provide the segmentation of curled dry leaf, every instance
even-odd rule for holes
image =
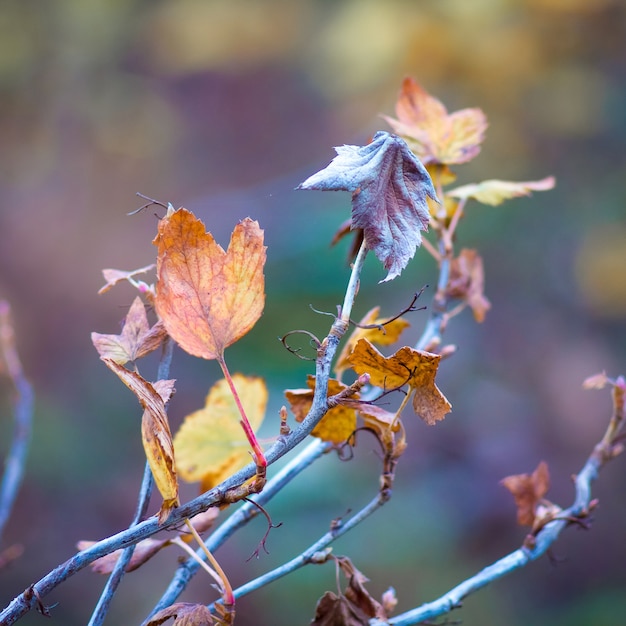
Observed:
[[[496,180],[489,180],[476,184],[465,185],[449,191],[446,195],[461,199],[473,199],[487,205],[495,206],[500,204],[509,199],[525,196],[529,196],[534,191],[543,191],[552,189],[555,185],[555,178],[551,176],[540,180],[535,181],[515,182]]]
[[[154,241],[158,249],[157,264],[156,309],[170,336],[188,353],[206,359],[215,359],[222,356],[225,349],[249,331],[262,314],[265,302],[263,269],[266,257],[262,231],[257,222],[246,218],[234,228],[226,253],[206,230],[204,224],[190,212],[181,208],[160,220],[158,234]]]
[[[139,289],[141,293],[145,293],[149,295],[153,295],[153,287],[142,281],[135,280],[136,275],[145,273],[151,270],[155,267],[155,263],[135,270],[127,271],[112,269],[106,269],[102,270],[103,275],[106,282],[104,286],[99,289],[98,294],[102,294],[110,290],[116,284],[124,280],[128,281],[132,285]]]
[[[385,324],[385,319],[378,317],[380,311],[380,307],[374,307],[362,318],[346,342],[337,360],[334,370],[338,373],[350,367],[348,358],[359,339],[364,338],[377,345],[389,345],[395,343],[406,328],[410,326],[410,323],[402,318],[398,318],[389,323]],[[377,325],[380,327],[374,328],[362,328],[362,326],[371,326]]]
[[[549,488],[549,472],[547,463],[542,460],[532,474],[511,475],[502,479],[501,484],[513,495],[517,509],[517,519],[519,525],[526,526],[534,526],[538,507],[547,492]]]
[[[246,465],[251,460],[246,438],[240,426],[240,414],[226,379],[221,379],[210,390],[206,398],[205,407],[188,415],[174,437],[174,446],[178,471],[182,479],[189,482],[202,481],[202,490],[207,490]],[[234,374],[232,379],[251,425],[255,430],[259,428],[264,418],[268,397],[266,385],[261,378]]]
[[[366,247],[373,251],[388,271],[385,281],[393,279],[401,273],[421,243],[421,231],[427,230],[429,222],[428,197],[437,200],[437,196],[428,172],[402,139],[380,130],[375,134],[371,143],[365,146],[346,145],[335,148],[337,155],[326,168],[313,175],[299,185],[298,189],[329,190],[343,190],[352,192],[352,229],[363,229]]]
[[[383,116],[397,134],[405,138],[411,149],[425,164],[455,164],[467,162],[472,159],[479,153],[487,125],[485,114],[479,108],[468,108],[449,114],[445,106],[436,98],[432,96],[412,78],[408,77],[404,79],[396,107],[397,119]]]
[[[354,408],[354,400],[358,399],[358,394],[353,394],[346,402],[333,407],[329,410],[312,431],[311,435],[335,444],[340,444],[346,441],[354,432],[356,428],[356,412]],[[308,389],[297,389],[285,390],[285,396],[297,421],[301,422],[307,415],[312,405],[315,387],[315,377],[309,375],[307,381]],[[329,379],[327,395],[332,396],[346,390],[348,386],[334,379]]]
[[[205,605],[189,603],[175,603],[153,615],[151,619],[145,623],[145,626],[159,626],[170,619],[174,618],[173,626],[212,626],[215,622],[209,610]]]
[[[92,342],[101,357],[110,359],[121,365],[134,361],[157,349],[166,337],[167,333],[163,324],[159,321],[151,328],[149,327],[145,307],[140,297],[138,295],[133,302],[125,319],[122,331],[119,335],[102,334],[94,332],[91,335]]]
[[[359,374],[369,373],[372,385],[388,390],[408,385],[413,393],[413,406],[415,413],[423,419],[427,424],[432,425],[443,418],[451,409],[451,405],[435,384],[435,378],[441,356],[427,352],[413,349],[409,347],[402,347],[390,357],[384,357],[367,339],[360,339],[349,359],[352,368]]]
[[[174,389],[174,380],[158,381],[152,384],[136,373],[128,370],[111,359],[103,358],[103,362],[118,375],[122,381],[137,397],[144,410],[142,418],[142,439],[144,450],[156,484],[164,500],[163,504],[159,513],[159,523],[163,523],[171,510],[179,505],[177,478],[173,444],[165,407]]]
[[[132,556],[125,569],[126,573],[137,569],[163,548],[172,544],[172,538],[159,540],[148,538],[137,543]],[[112,572],[123,550],[119,549],[90,563],[92,571],[99,574],[108,575]],[[190,521],[199,534],[206,532],[212,526],[219,513],[218,508],[211,508],[193,517]],[[94,545],[95,541],[82,540],[77,543],[77,548],[82,551]],[[184,531],[176,535],[189,544],[193,539],[192,535]]]
[[[370,623],[371,618],[386,622],[389,615],[385,610],[385,606],[372,597],[363,584],[369,580],[352,564],[349,558],[341,556],[335,559],[340,568],[348,580],[348,585],[343,594],[337,595],[331,592],[326,592],[318,602],[314,619],[310,626],[364,626]]]
[[[486,313],[491,307],[489,300],[484,295],[484,274],[482,258],[474,249],[463,249],[457,257],[453,259],[450,270],[450,276],[446,292],[448,297],[465,301],[471,307],[476,322],[480,323],[484,321]]]

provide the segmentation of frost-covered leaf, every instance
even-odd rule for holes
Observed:
[[[401,138],[380,130],[375,134],[371,143],[365,146],[346,145],[335,148],[337,155],[327,167],[308,178],[297,188],[320,190],[342,190],[352,192],[352,229],[363,229],[366,246],[374,252],[388,272],[386,280],[391,280],[400,274],[421,243],[421,231],[427,230],[429,222],[429,211],[426,198],[438,199],[428,171],[409,149],[406,143]]]

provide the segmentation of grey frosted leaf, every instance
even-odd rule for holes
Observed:
[[[401,138],[380,130],[375,134],[371,143],[365,146],[346,145],[335,148],[337,155],[327,167],[305,180],[297,189],[332,190],[343,190],[352,192],[352,229],[363,229],[366,244],[376,255],[388,272],[385,282],[397,277],[414,255],[417,247],[421,244],[421,231],[428,229],[429,215],[427,196],[438,201],[430,176],[425,168]]]

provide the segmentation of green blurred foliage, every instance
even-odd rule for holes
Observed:
[[[129,269],[151,262],[156,224],[152,209],[128,218],[125,214],[142,204],[135,191],[194,210],[224,245],[236,221],[250,214],[267,230],[267,311],[255,329],[229,352],[231,370],[267,376],[272,387],[266,436],[274,435],[284,388],[301,386],[311,365],[286,354],[275,337],[299,327],[323,336],[330,320],[308,308],[334,312],[346,283],[345,244],[329,251],[327,242],[349,211],[348,195],[293,192],[294,186],[332,159],[334,145],[363,142],[384,124],[377,114],[391,114],[402,78],[410,74],[451,109],[481,106],[491,123],[481,155],[459,171],[461,184],[491,178],[526,180],[555,174],[557,190],[495,208],[470,205],[459,229],[459,246],[478,247],[485,260],[486,292],[494,307],[479,328],[468,314],[452,322],[445,339],[459,345],[459,352],[441,366],[439,384],[453,404],[453,414],[435,428],[409,423],[410,448],[400,464],[394,497],[387,507],[336,545],[369,577],[375,595],[395,585],[403,610],[431,599],[522,542],[511,499],[497,483],[504,475],[532,470],[543,457],[552,468],[554,500],[566,505],[573,498],[568,476],[579,468],[603,429],[611,407],[607,395],[579,390],[583,378],[600,370],[625,374],[626,156],[626,8],[620,0],[339,0],[186,0],[150,2],[146,0],[5,0],[0,16],[0,293],[13,304],[22,359],[39,396],[34,438],[25,482],[4,541],[24,543],[25,556],[0,572],[0,605],[73,553],[75,540],[105,537],[130,522],[143,466],[139,429],[140,411],[130,393],[99,363],[88,332],[116,332],[133,295],[122,287],[98,298],[102,267]],[[468,599],[460,616],[466,624],[618,624],[623,614],[624,548],[617,534],[626,516],[621,458],[607,468],[598,487],[601,506],[591,533],[571,533],[556,549],[569,560],[552,571],[547,559]],[[377,489],[378,456],[365,439],[353,462],[326,459],[268,507],[274,519],[285,523],[269,537],[270,556],[246,563],[264,529],[257,523],[219,555],[236,584],[291,558],[325,532],[331,519],[361,507]],[[333,567],[312,567],[239,602],[240,622],[290,626],[310,620],[317,597],[335,585]],[[390,284],[377,285],[384,272],[369,259],[354,317],[382,302],[384,315],[400,310],[423,284],[436,281],[432,261],[421,251],[402,277]],[[163,590],[177,558],[172,554],[128,577],[111,614],[110,623],[138,623]],[[213,363],[201,363],[177,352],[172,370],[179,387],[170,411],[174,425],[198,406],[219,373]],[[50,596],[58,623],[85,624],[104,580],[84,572]],[[208,601],[209,580],[195,581],[185,600]],[[419,335],[426,313],[415,313],[407,342]],[[11,431],[3,411],[2,437]],[[20,623],[40,622],[34,613]],[[154,372],[153,359],[141,371]]]

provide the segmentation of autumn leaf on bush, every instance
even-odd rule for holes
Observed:
[[[186,603],[175,603],[159,611],[155,614],[146,622],[146,626],[160,626],[173,617],[174,619],[172,626],[212,626],[215,622],[212,615],[208,607],[202,604]]]
[[[474,158],[480,151],[480,145],[483,141],[487,123],[484,113],[479,108],[468,108],[449,114],[445,106],[436,98],[432,96],[412,78],[405,78],[396,106],[397,119],[382,115],[395,132],[405,138],[411,150],[427,165],[432,163],[445,164],[457,164],[466,162]]]
[[[364,626],[370,623],[371,619],[381,620],[386,623],[389,616],[384,606],[392,607],[396,605],[389,598],[389,591],[385,606],[372,597],[364,585],[368,580],[352,563],[348,557],[341,556],[335,559],[338,565],[348,580],[348,585],[343,594],[338,595],[332,592],[326,592],[318,602],[314,619],[310,624],[314,626]]]
[[[451,261],[450,276],[446,292],[448,297],[465,301],[473,311],[475,320],[479,323],[484,321],[486,313],[491,307],[489,300],[484,295],[484,274],[482,258],[475,249],[464,249]]]
[[[187,416],[174,438],[174,447],[178,471],[182,479],[189,482],[202,481],[203,490],[209,489],[249,463],[251,459],[246,442],[239,424],[239,412],[226,380],[222,379],[213,386],[206,397],[205,407]],[[253,428],[258,429],[263,421],[268,397],[267,389],[262,379],[234,374],[232,379]]]
[[[173,538],[160,539],[148,538],[137,542],[131,558],[125,568],[126,572],[134,571],[147,562],[162,549],[173,544]],[[105,575],[111,574],[118,560],[123,553],[124,549],[119,549],[95,560],[89,565],[94,573]],[[191,522],[198,533],[206,532],[213,524],[219,513],[218,508],[210,508],[204,512],[193,517]],[[77,543],[77,548],[81,551],[89,548],[98,542],[82,540]],[[175,536],[186,542],[191,542],[191,535],[187,533],[180,533]]]
[[[189,354],[207,359],[220,359],[225,349],[248,332],[262,314],[265,299],[263,270],[266,257],[262,231],[257,222],[246,218],[235,227],[226,253],[206,230],[204,224],[186,209],[178,209],[162,219],[154,242],[158,249],[157,266],[156,309],[170,336]]]
[[[549,488],[550,478],[547,464],[542,460],[532,474],[513,475],[504,478],[500,483],[513,495],[517,509],[517,520],[520,525],[533,527],[534,532],[556,516],[561,508],[543,499]]]
[[[389,345],[395,343],[399,338],[402,332],[410,325],[408,321],[400,317],[388,323],[384,318],[379,318],[380,307],[377,306],[368,311],[355,328],[347,340],[338,358],[334,369],[338,373],[350,367],[348,358],[359,339],[364,338],[377,345]],[[365,326],[378,326],[373,328],[362,328]]]
[[[113,286],[122,281],[125,280],[138,289],[141,293],[145,293],[150,298],[153,294],[153,286],[149,285],[143,281],[134,279],[136,275],[146,273],[155,267],[154,263],[149,265],[135,270],[128,271],[113,269],[106,269],[102,270],[106,283],[97,293],[102,294],[110,290]]]
[[[167,336],[165,328],[160,320],[150,329],[148,322],[145,307],[140,297],[138,295],[133,302],[125,319],[121,335],[102,334],[94,332],[91,335],[92,342],[102,358],[110,358],[122,366],[128,362],[133,362],[158,348]]]
[[[421,243],[421,230],[427,230],[429,222],[429,211],[426,201],[427,197],[438,199],[429,175],[425,168],[411,152],[403,140],[386,132],[380,131],[375,134],[371,143],[363,147],[348,145],[335,148],[337,155],[326,168],[313,175],[299,185],[297,189],[330,190],[352,191],[352,229],[362,229],[367,248],[373,251],[388,271],[385,281],[391,280],[401,273]]]
[[[552,189],[555,185],[555,178],[551,176],[537,181],[515,182],[496,180],[487,180],[477,184],[470,184],[459,187],[447,192],[449,196],[461,199],[473,199],[487,205],[495,206],[500,204],[509,199],[525,196],[529,196],[534,191],[543,191]]]
[[[112,370],[137,397],[144,410],[142,418],[142,440],[147,459],[149,464],[156,484],[164,500],[163,504],[159,513],[159,523],[164,523],[172,508],[179,506],[177,475],[171,434],[165,408],[166,404],[174,390],[174,380],[163,380],[150,383],[135,372],[131,372],[111,359],[102,358],[103,362]]]
[[[344,443],[354,432],[356,428],[356,412],[351,403],[332,406],[312,431],[311,435],[336,444]],[[308,389],[295,389],[285,390],[285,396],[297,421],[301,422],[307,416],[312,404],[315,387],[315,377],[309,375],[307,381]],[[343,391],[349,387],[334,379],[329,379],[327,395],[332,396]],[[349,400],[356,400],[359,395],[354,393]]]
[[[360,339],[348,360],[355,371],[359,374],[369,373],[371,384],[387,390],[409,385],[413,394],[413,406],[415,413],[423,419],[427,424],[432,425],[443,418],[451,409],[451,405],[435,384],[435,378],[441,356],[407,347],[403,347],[390,357],[384,357],[367,339]]]

